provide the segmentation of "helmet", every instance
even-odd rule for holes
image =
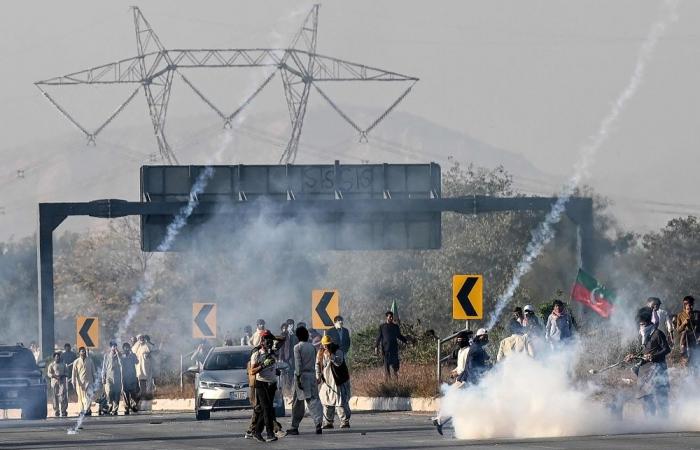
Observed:
[[[333,342],[332,338],[328,335],[324,335],[321,340],[321,344],[324,345],[328,345],[332,343]]]

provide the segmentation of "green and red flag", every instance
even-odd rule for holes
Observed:
[[[400,323],[400,318],[399,314],[398,307],[396,300],[394,298],[391,305],[390,310],[393,314],[394,320],[397,324]]]
[[[594,277],[580,269],[579,268],[576,280],[572,288],[571,295],[571,299],[580,302],[593,310],[601,316],[607,318],[612,314],[614,299],[614,292],[608,289],[597,281]]]

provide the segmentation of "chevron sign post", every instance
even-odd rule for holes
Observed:
[[[315,329],[329,329],[334,327],[333,318],[340,314],[340,295],[338,290],[328,289],[312,290],[312,302],[311,306],[312,320],[312,327]]]

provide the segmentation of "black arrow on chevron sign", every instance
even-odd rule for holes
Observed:
[[[478,280],[478,277],[468,277],[456,296],[462,308],[467,316],[476,316],[478,315],[476,311],[469,298],[469,295],[474,287]]]
[[[199,313],[195,316],[194,322],[204,336],[211,337],[215,335],[206,322],[206,319],[212,310],[214,305],[206,304],[200,309]]]
[[[93,324],[95,320],[94,318],[86,318],[78,333],[84,343],[85,347],[96,347],[93,341],[89,335],[89,331]]]
[[[331,327],[334,325],[332,320],[330,316],[328,315],[327,308],[334,295],[334,291],[326,291],[324,293],[315,309],[315,310],[322,322],[323,322],[324,326]]]

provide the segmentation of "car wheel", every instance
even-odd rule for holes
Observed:
[[[43,420],[47,418],[47,409],[48,407],[46,401],[39,399],[41,400],[36,400],[27,404],[22,408],[21,413],[21,418],[31,420]]]
[[[196,410],[196,420],[209,420],[210,418],[210,411],[206,410]]]

